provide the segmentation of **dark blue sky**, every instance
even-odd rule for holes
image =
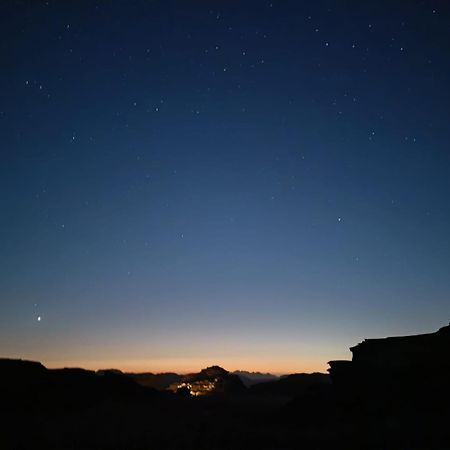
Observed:
[[[214,362],[226,367],[279,372],[325,369],[327,360],[347,356],[347,348],[365,337],[432,331],[447,323],[450,313],[450,112],[450,8],[445,1],[357,1],[109,1],[27,2],[6,0],[0,6],[1,159],[0,172],[0,354],[40,360],[49,365],[112,366],[136,370],[193,370]]]

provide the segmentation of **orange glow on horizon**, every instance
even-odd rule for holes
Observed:
[[[195,373],[208,366],[217,365],[231,372],[238,370],[243,370],[251,372],[271,373],[277,375],[297,373],[326,372],[328,367],[327,361],[312,360],[306,361],[292,361],[280,360],[280,361],[221,358],[213,359],[208,358],[200,360],[175,358],[171,358],[158,360],[100,360],[96,361],[68,360],[46,360],[40,361],[48,368],[77,367],[92,370],[107,369],[111,368],[118,369],[124,372],[150,372],[154,373],[173,372],[182,374],[191,373]]]

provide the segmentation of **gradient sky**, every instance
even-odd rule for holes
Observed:
[[[0,4],[0,137],[0,355],[38,360],[49,366],[117,367],[125,370],[190,371],[215,363],[228,368],[280,372],[326,370],[328,360],[349,357],[348,347],[364,338],[435,331],[450,319],[450,8],[447,1],[50,1],[5,1]]]

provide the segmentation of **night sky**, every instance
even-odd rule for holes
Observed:
[[[74,1],[4,1],[0,5],[0,208],[0,355],[41,361],[48,366],[116,367],[124,370],[191,371],[216,363],[226,368],[279,372],[326,370],[328,360],[349,357],[348,347],[364,338],[430,332],[447,324],[450,314],[450,7],[447,1]]]

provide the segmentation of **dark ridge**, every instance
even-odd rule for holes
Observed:
[[[137,383],[142,386],[159,390],[165,390],[169,388],[169,386],[180,381],[183,377],[177,373],[168,373],[160,373],[156,374],[150,373],[127,373],[127,377],[128,376]]]
[[[233,374],[237,375],[242,381],[246,387],[249,387],[256,384],[266,382],[275,381],[279,379],[279,377],[269,373],[254,372],[242,371],[234,371]]]
[[[307,374],[301,373],[303,374],[293,374],[280,378],[279,380],[261,383],[251,386],[249,392],[253,394],[264,395],[274,395],[290,397],[295,397],[304,394],[313,389],[319,388],[321,386],[330,384],[330,377],[328,374],[318,373]]]

